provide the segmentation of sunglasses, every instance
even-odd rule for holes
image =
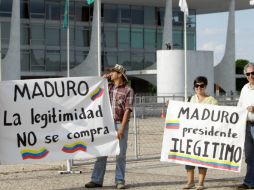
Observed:
[[[245,73],[246,76],[250,76],[250,75],[254,76],[254,72],[248,72],[250,73]]]
[[[194,87],[196,88],[201,87],[199,88],[204,88],[205,86],[205,84],[195,84]]]

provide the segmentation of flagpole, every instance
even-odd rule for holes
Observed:
[[[97,35],[97,42],[98,40],[97,46],[98,52],[97,56],[98,55],[97,59],[98,63],[98,74],[99,78],[101,75],[101,0],[97,0],[97,32],[98,30]]]
[[[184,98],[185,96],[185,102],[187,102],[188,98],[188,92],[187,94],[188,89],[187,78],[187,38],[186,23],[186,16],[187,18],[185,11],[184,13],[184,62],[185,78],[185,93]]]
[[[69,0],[67,0],[67,5],[68,11],[67,15],[68,13],[67,17],[68,21],[67,26],[67,77],[70,77],[70,50],[69,46],[70,44],[69,40],[70,38],[69,34],[70,36],[69,29],[69,25],[70,27],[69,20],[70,22],[69,17]]]

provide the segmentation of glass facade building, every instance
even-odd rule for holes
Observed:
[[[139,6],[120,4],[114,4],[102,4],[101,9],[101,31],[102,71],[118,63],[123,65],[129,70],[133,70],[156,69],[156,50],[161,49],[162,45],[162,38],[164,19],[164,7]],[[21,60],[21,77],[25,78],[27,73],[33,73],[37,72],[47,74],[51,76],[62,71],[66,71],[66,52],[67,36],[66,31],[63,27],[64,4],[64,0],[20,0],[20,12],[21,24],[20,28]],[[84,0],[70,0],[70,66],[72,68],[78,65],[87,57],[90,47],[90,41],[93,16],[93,5],[89,6]],[[10,37],[10,26],[12,11],[12,0],[1,0],[0,5],[1,39],[2,45],[2,57],[3,59],[8,49]],[[173,10],[172,16],[173,30],[173,41],[172,48],[177,49],[183,49],[183,15],[178,8]],[[189,10],[190,14],[187,20],[188,50],[196,50],[196,15],[195,10]]]

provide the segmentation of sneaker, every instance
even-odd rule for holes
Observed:
[[[124,183],[120,183],[116,184],[116,189],[125,189],[126,188]]]
[[[242,184],[238,186],[237,189],[254,189],[254,187],[250,187],[245,184]]]
[[[86,184],[85,185],[86,188],[98,188],[103,186],[100,184],[95,183],[91,181]]]
[[[195,187],[195,183],[189,183],[191,184],[187,184],[182,188],[185,189],[191,189]]]

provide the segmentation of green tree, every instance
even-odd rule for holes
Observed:
[[[237,59],[235,63],[236,65],[236,74],[243,74],[243,70],[244,66],[250,61],[243,59],[238,59],[238,61]]]

